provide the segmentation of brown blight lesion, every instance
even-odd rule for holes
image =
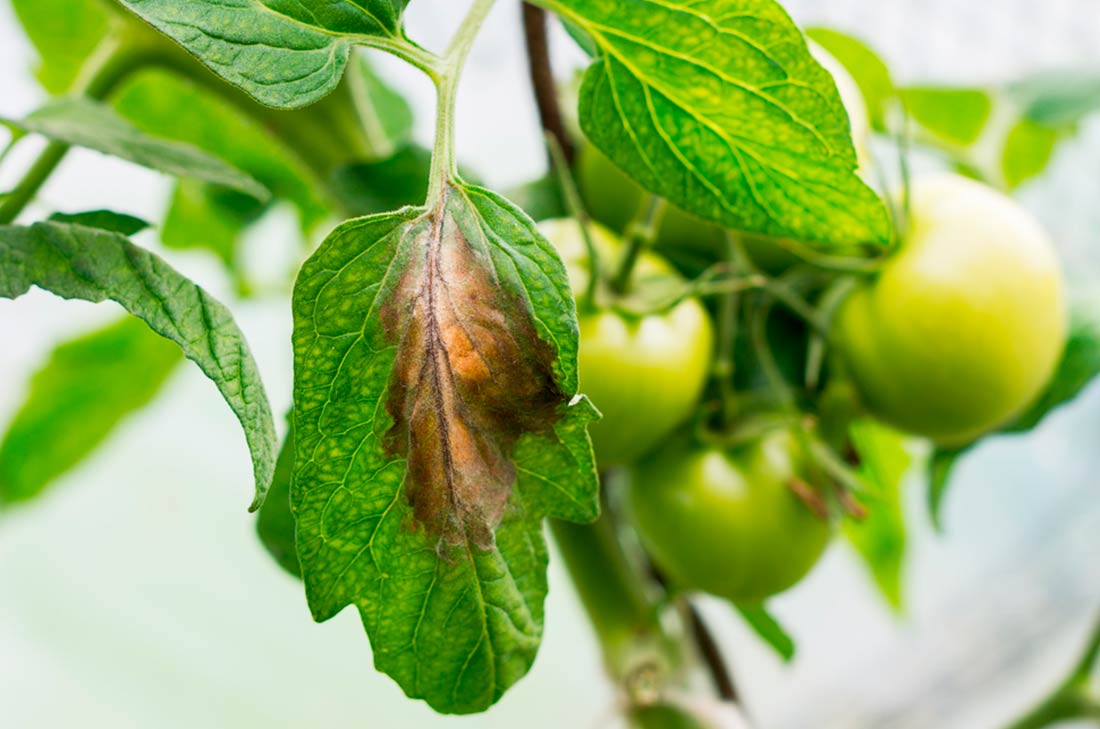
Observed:
[[[522,435],[552,429],[566,400],[552,372],[555,351],[539,337],[526,301],[498,278],[484,249],[471,245],[458,222],[458,216],[476,216],[461,196],[448,192],[441,205],[416,227],[406,270],[383,308],[383,323],[389,339],[398,347],[386,405],[394,423],[384,438],[387,454],[407,458],[405,486],[415,522],[443,546],[470,543],[487,550],[494,545],[494,531],[502,518],[517,476],[511,454]]]

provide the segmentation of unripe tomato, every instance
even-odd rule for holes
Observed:
[[[775,430],[749,444],[730,450],[678,441],[640,462],[631,472],[629,504],[640,539],[658,567],[680,587],[703,591],[741,603],[757,603],[794,585],[806,575],[824,552],[830,537],[830,525],[816,515],[791,491],[792,480],[805,478],[800,449],[791,431]]]
[[[579,377],[581,389],[602,413],[604,417],[589,428],[599,463],[604,467],[629,463],[653,447],[691,416],[706,384],[713,350],[713,329],[708,314],[696,299],[686,299],[664,313],[633,315],[609,307],[580,315]],[[540,222],[539,228],[558,249],[568,269],[572,285],[578,295],[585,290],[588,279],[587,255],[578,224],[570,218]],[[634,280],[651,285],[681,280],[668,264],[654,254],[644,254],[635,266]],[[613,267],[621,253],[622,244],[612,233],[595,224],[590,228],[603,265]]]
[[[867,406],[875,415],[901,429],[933,439],[946,447],[965,444],[1007,422],[1035,398],[1049,379],[1064,348],[1067,326],[1063,279],[1054,246],[1039,224],[1019,205],[1006,196],[972,180],[946,174],[918,181],[912,188],[910,230],[897,255],[886,263],[877,279],[859,287],[844,304],[837,318],[836,343]]]

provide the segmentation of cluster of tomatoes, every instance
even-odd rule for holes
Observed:
[[[1050,378],[1064,348],[1067,327],[1064,283],[1054,246],[1031,216],[1007,196],[978,182],[949,173],[915,180],[908,191],[906,225],[890,252],[854,250],[844,254],[866,265],[857,273],[839,273],[807,262],[773,241],[741,237],[738,243],[725,232],[669,205],[650,246],[637,260],[628,287],[611,285],[626,246],[620,238],[652,200],[597,150],[584,146],[577,157],[576,176],[589,215],[587,240],[575,219],[543,221],[542,230],[561,252],[580,302],[580,386],[604,415],[590,430],[601,469],[621,468],[630,474],[624,504],[649,557],[676,588],[703,591],[741,603],[755,603],[791,587],[810,571],[828,545],[834,525],[836,482],[818,460],[823,448],[850,462],[859,461],[846,435],[849,421],[868,417],[946,448],[966,445],[1006,424],[1037,398]],[[810,323],[778,301],[760,337],[752,337],[753,310],[765,305],[768,291],[741,296],[736,319],[723,321],[723,296],[700,296],[687,282],[716,269],[748,284],[772,281],[828,315]],[[869,133],[858,89],[833,66],[859,148]],[[809,387],[798,377],[813,357],[823,358],[822,373]],[[741,249],[741,271],[727,252]],[[812,353],[814,338],[826,354]],[[720,329],[741,321],[734,333]]]

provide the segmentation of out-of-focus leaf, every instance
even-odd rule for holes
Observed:
[[[95,210],[76,213],[64,213],[58,212],[51,215],[48,220],[56,222],[77,224],[81,225],[119,233],[126,236],[130,236],[151,227],[150,223],[138,217],[109,210]]]
[[[415,145],[411,145],[401,149],[390,158],[374,162],[359,163],[345,167],[338,171],[335,180],[335,187],[343,205],[353,215],[364,215],[396,210],[405,206],[421,204],[426,196],[431,159],[431,151]]]
[[[754,632],[770,646],[785,663],[789,663],[794,657],[796,653],[796,646],[793,639],[778,620],[762,605],[756,606],[738,605],[737,610]]]
[[[902,89],[901,94],[908,114],[926,130],[944,141],[962,147],[968,147],[980,137],[992,112],[993,102],[989,92],[979,89],[916,86]]]
[[[188,177],[232,188],[264,201],[271,196],[269,191],[253,178],[222,160],[192,145],[148,135],[123,118],[110,107],[86,98],[73,97],[53,100],[21,120],[12,122],[29,132],[39,134],[62,143],[88,148],[179,177]]]
[[[272,483],[267,498],[259,511],[257,522],[257,530],[260,540],[274,560],[291,575],[301,578],[301,570],[296,551],[294,520],[290,502],[294,463],[293,420],[291,416],[291,426],[280,450],[276,465]]]
[[[523,210],[535,221],[561,217],[568,215],[561,191],[561,184],[556,175],[549,174],[508,191],[506,197]]]
[[[152,401],[169,376],[183,359],[178,346],[150,331],[147,325],[137,318],[128,317],[102,329],[61,344],[53,352],[48,362],[34,375],[27,397],[13,419],[0,445],[0,504],[25,501],[37,496],[53,481],[78,464],[101,444],[120,422]]]
[[[955,450],[936,450],[933,454],[929,464],[929,479],[928,502],[929,513],[933,524],[938,531],[943,532],[942,510],[952,473],[959,459],[966,453],[967,448]]]
[[[238,244],[246,229],[261,217],[267,206],[250,197],[227,189],[208,185],[191,180],[180,180],[175,187],[167,214],[162,226],[161,240],[167,247],[179,249],[204,248],[216,254],[230,270],[236,270]]]
[[[59,94],[69,90],[79,77],[88,60],[105,40],[110,32],[113,22],[117,22],[117,15],[105,0],[11,0],[16,16],[39,55],[38,78],[46,90],[53,94]]]
[[[1059,129],[1074,126],[1086,116],[1100,110],[1100,71],[1091,70],[1069,70],[1045,72],[1008,84],[1005,89],[1008,96],[1021,108],[1024,117],[1039,125]]]
[[[868,513],[862,521],[845,521],[845,533],[867,565],[881,593],[895,610],[903,610],[903,579],[907,540],[903,507],[902,485],[912,463],[912,458],[905,446],[905,438],[899,433],[870,419],[861,419],[849,426],[853,445],[860,458],[860,472],[865,483],[875,490],[862,496]]]
[[[1042,126],[1026,118],[1021,118],[1010,130],[1005,140],[1001,156],[1001,166],[1005,184],[1010,190],[1043,172],[1051,160],[1060,135],[1056,130]]]
[[[0,298],[18,298],[36,286],[63,297],[98,302],[112,299],[146,322],[153,331],[174,342],[214,382],[241,424],[252,455],[256,495],[252,508],[259,508],[270,484],[274,468],[277,444],[271,410],[255,360],[229,309],[155,255],[135,245],[120,234],[72,224],[45,222],[27,226],[0,226]]]
[[[378,159],[387,158],[409,143],[414,120],[412,110],[405,98],[378,76],[365,57],[360,54],[355,54],[346,74],[346,81],[358,112],[358,120],[374,156]]]
[[[897,92],[890,72],[884,61],[867,45],[859,39],[830,28],[810,28],[805,31],[809,37],[820,45],[842,64],[856,82],[864,98],[873,128],[879,131],[887,131],[887,110],[897,97]]]

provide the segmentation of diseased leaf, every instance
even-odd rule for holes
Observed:
[[[963,147],[969,146],[979,139],[992,112],[993,100],[987,91],[980,89],[949,88],[922,86],[905,88],[901,92],[906,111],[926,130],[944,141]]]
[[[887,131],[887,111],[897,96],[897,91],[890,72],[884,61],[868,46],[860,40],[839,31],[828,28],[808,28],[805,34],[819,44],[843,65],[858,85],[866,104],[873,128],[879,131]]]
[[[301,569],[296,552],[295,525],[290,503],[295,454],[294,450],[292,417],[290,417],[291,427],[279,452],[272,483],[269,493],[258,513],[257,532],[261,542],[276,562],[291,575],[301,579]]]
[[[540,527],[543,515],[582,522],[598,515],[597,478],[585,424],[598,416],[586,399],[575,398],[578,332],[573,301],[563,264],[524,213],[493,193],[468,185],[448,185],[432,209],[411,208],[349,221],[336,230],[302,268],[295,290],[295,441],[297,454],[292,493],[300,560],[314,619],[327,620],[349,604],[357,605],[369,635],[378,669],[391,675],[411,697],[422,698],[438,711],[462,714],[486,709],[529,669],[540,641],[546,584],[546,551]]]
[[[53,481],[78,464],[104,441],[120,422],[152,401],[182,359],[178,347],[151,332],[145,324],[136,318],[128,317],[106,327],[61,344],[55,349],[47,363],[34,375],[27,397],[15,415],[0,445],[0,504],[20,502],[35,498]]]
[[[1008,131],[1001,154],[1001,169],[1005,184],[1010,191],[1044,171],[1052,158],[1060,136],[1056,130],[1041,126],[1026,118],[1022,118]]]
[[[892,232],[885,206],[856,174],[857,163],[846,112],[831,76],[813,59],[799,30],[774,0],[540,0],[544,5],[585,30],[599,47],[599,55],[585,75],[580,94],[580,120],[585,133],[595,145],[645,187],[697,216],[741,230],[832,245],[889,241]]]
[[[217,74],[263,103],[280,109],[307,106],[328,94],[337,85],[346,67],[353,44],[378,45],[405,43],[400,19],[408,0],[329,0],[323,3],[306,3],[275,0],[119,0],[124,5],[185,48]]]
[[[115,14],[107,2],[100,0],[11,0],[13,9],[25,32],[37,51],[40,59],[37,76],[45,89],[55,95],[71,90],[89,59],[109,35]]]
[[[737,610],[754,632],[770,646],[785,663],[789,663],[794,657],[796,653],[796,646],[794,641],[781,624],[763,605],[756,606],[738,605]]]
[[[150,223],[140,218],[130,215],[107,210],[96,210],[76,213],[64,213],[58,212],[51,215],[48,220],[56,222],[77,224],[81,225],[119,233],[126,236],[130,236],[151,227]]]
[[[28,227],[0,225],[0,298],[18,298],[35,285],[62,297],[96,302],[113,300],[144,321],[158,334],[177,343],[185,354],[216,384],[242,425],[252,456],[257,495],[252,508],[258,509],[271,482],[277,444],[269,403],[255,362],[245,340],[227,308],[153,254],[135,245],[119,234],[71,224],[44,222]]]
[[[845,533],[867,565],[878,587],[892,608],[900,612],[903,608],[903,580],[907,542],[903,505],[902,485],[913,460],[905,447],[904,436],[872,420],[861,420],[851,424],[850,433],[853,444],[860,458],[860,472],[865,483],[875,490],[862,496],[867,509],[867,517],[859,522],[849,520],[845,522]]]
[[[223,161],[191,145],[146,135],[124,119],[108,106],[85,98],[61,98],[49,102],[23,119],[13,122],[23,129],[63,143],[88,148],[176,176],[189,177],[236,189],[261,200],[269,198],[268,190],[257,181]]]

